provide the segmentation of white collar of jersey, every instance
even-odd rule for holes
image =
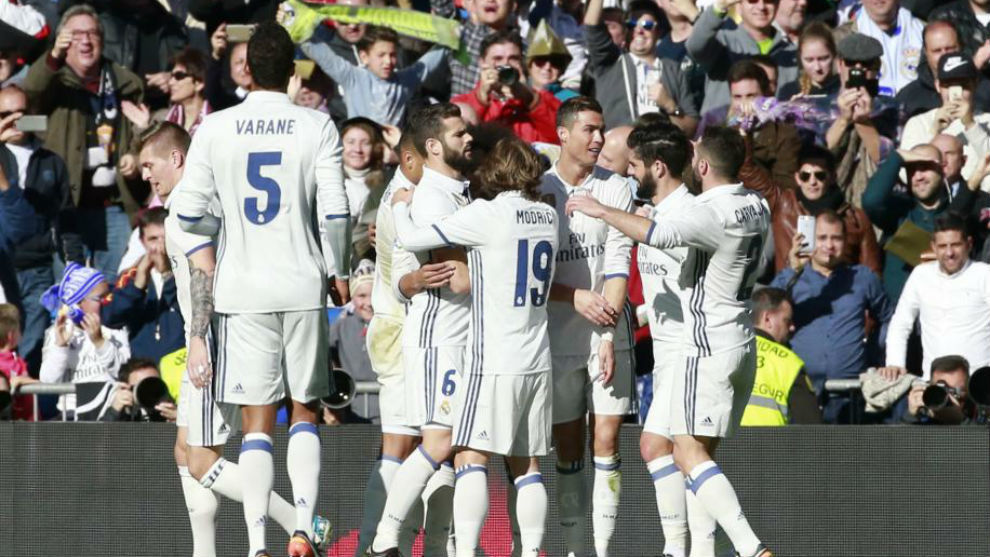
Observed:
[[[663,199],[655,206],[655,211],[658,213],[662,213],[666,211],[668,207],[674,204],[683,197],[689,195],[689,191],[684,183],[683,183]]]
[[[744,186],[740,183],[735,183],[731,184],[726,184],[717,186],[703,192],[695,198],[701,201],[722,195],[740,193],[745,190]]]
[[[261,102],[280,102],[286,104],[293,104],[285,92],[267,91],[253,91],[247,94],[244,103]]]
[[[548,172],[553,174],[564,187],[566,192],[569,194],[578,189],[587,189],[588,183],[593,179],[597,178],[602,179],[602,177],[597,175],[601,172],[607,173],[610,177],[611,173],[605,169],[595,165],[592,170],[580,185],[572,185],[565,180],[558,172],[558,161],[553,164]]]
[[[416,185],[411,182],[405,175],[400,168],[397,168],[388,187],[392,191],[399,189],[410,189],[415,187]]]
[[[426,184],[454,194],[463,195],[469,185],[469,181],[464,180],[460,180],[446,176],[424,165],[423,171],[423,175],[420,181],[420,185]]]

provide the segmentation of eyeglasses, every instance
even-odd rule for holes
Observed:
[[[95,30],[76,30],[72,31],[71,35],[73,40],[79,40],[87,37],[93,39],[100,38],[100,31],[93,29]]]
[[[181,81],[187,78],[191,77],[195,79],[195,75],[181,71],[174,71],[170,74],[171,78],[177,81]]]
[[[647,31],[652,30],[659,25],[656,21],[648,20],[628,20],[625,25],[629,30],[634,29],[638,26]]]
[[[828,176],[827,172],[823,171],[813,171],[815,172],[800,171],[798,174],[800,181],[805,182],[809,180],[813,175],[818,181],[825,182]]]

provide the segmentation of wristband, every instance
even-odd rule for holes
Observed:
[[[606,331],[601,334],[601,340],[614,343],[614,332],[612,331]]]

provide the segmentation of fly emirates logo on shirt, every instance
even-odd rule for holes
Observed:
[[[604,255],[605,251],[605,239],[604,235],[591,234],[591,242],[588,241],[589,234],[585,232],[569,232],[569,238],[568,245],[559,251],[556,258],[558,262],[567,262],[600,257]]]

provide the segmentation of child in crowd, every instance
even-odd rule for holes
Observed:
[[[29,376],[26,361],[17,354],[16,348],[20,340],[20,318],[18,309],[13,304],[0,304],[0,418],[7,417],[9,407],[9,417],[15,420],[34,421],[34,406],[35,402],[33,396],[17,396],[11,399],[11,395],[20,385],[38,382]]]

